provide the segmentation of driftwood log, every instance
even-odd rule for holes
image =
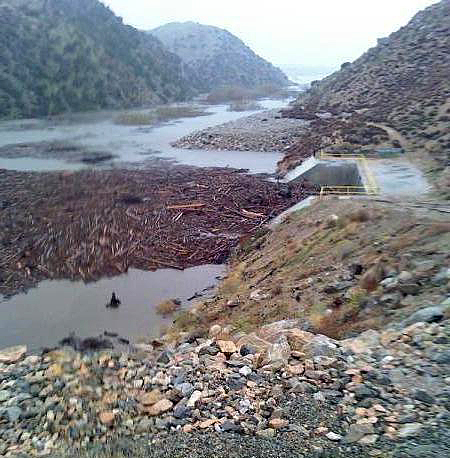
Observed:
[[[208,263],[223,263],[243,236],[255,233],[271,218],[307,196],[318,192],[315,187],[304,183],[291,185],[287,194],[285,186],[232,169],[208,169],[179,166],[171,169],[153,168],[142,170],[118,170],[34,173],[0,170],[0,294],[9,295],[25,290],[43,279],[66,279],[91,281],[125,272],[131,267],[146,270],[165,268],[181,269]]]

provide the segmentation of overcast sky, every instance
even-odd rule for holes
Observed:
[[[435,0],[241,0],[101,0],[127,23],[139,28],[148,30],[169,22],[190,20],[227,29],[241,39],[259,55],[278,65],[293,64],[336,66],[346,61],[352,61],[370,47],[375,45],[377,38],[386,36],[406,24],[416,12],[436,2]]]

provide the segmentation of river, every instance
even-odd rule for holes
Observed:
[[[48,280],[40,283],[38,287],[7,300],[0,297],[0,347],[24,344],[35,350],[47,346],[57,345],[58,341],[73,331],[80,337],[95,336],[107,331],[135,340],[141,336],[158,336],[164,325],[170,324],[170,319],[163,318],[156,313],[155,306],[164,299],[179,298],[186,307],[189,303],[187,299],[197,293],[210,294],[219,277],[225,273],[225,266],[211,266],[207,265],[179,271],[164,269],[153,272],[145,272],[132,269],[126,274],[92,283]],[[115,155],[113,159],[99,165],[87,165],[70,159],[30,157],[25,153],[19,157],[8,158],[0,157],[0,168],[24,171],[50,171],[73,170],[89,167],[109,167],[144,166],[147,159],[159,159],[196,166],[246,168],[252,173],[270,173],[275,171],[276,164],[282,155],[277,153],[190,150],[173,148],[170,143],[191,132],[247,116],[256,112],[229,112],[226,105],[208,106],[199,106],[207,110],[208,115],[182,118],[151,126],[133,126],[116,124],[115,120],[123,114],[140,114],[143,110],[116,111],[68,115],[49,120],[19,120],[0,123],[0,149],[6,150],[22,145],[27,145],[24,151],[33,150],[33,145],[58,143],[72,146],[88,152],[111,152]],[[289,100],[265,100],[261,102],[265,109],[275,109],[285,107]],[[114,290],[123,302],[118,309],[105,308],[106,303]]]
[[[26,151],[34,146],[46,143],[50,146],[55,143],[75,147],[87,152],[114,153],[114,159],[100,166],[122,166],[127,163],[138,164],[149,159],[171,160],[184,164],[203,167],[220,167],[245,168],[254,173],[271,173],[275,171],[276,163],[283,157],[279,152],[268,153],[254,152],[189,150],[171,147],[170,143],[181,137],[198,130],[235,120],[241,117],[253,114],[256,111],[240,112],[227,111],[228,105],[194,105],[194,108],[205,109],[208,115],[182,118],[151,126],[122,125],[115,122],[123,115],[141,115],[147,110],[135,110],[102,112],[60,116],[51,120],[19,120],[0,123],[0,149],[6,150],[25,144],[23,156],[10,158],[0,156],[0,168],[27,171],[74,170],[87,167],[84,163],[67,161],[55,157],[49,158],[28,157]],[[285,107],[289,100],[281,100],[265,99],[260,104],[266,109],[275,109]]]

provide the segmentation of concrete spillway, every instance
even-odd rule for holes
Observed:
[[[356,161],[320,161],[312,156],[303,162],[302,164],[291,171],[285,177],[284,182],[294,182],[297,180],[306,180],[319,186],[364,186],[366,180],[362,179],[360,170]],[[306,199],[299,202],[272,220],[267,226],[272,229],[279,224],[291,213],[300,210],[309,206],[317,196],[311,196]]]
[[[364,185],[358,165],[355,161],[320,161],[313,157],[305,161],[298,167],[288,173],[285,178],[286,182],[294,181],[299,179],[308,181],[319,186],[362,186]]]

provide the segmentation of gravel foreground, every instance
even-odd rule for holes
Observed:
[[[102,351],[81,353],[66,347],[35,356],[27,356],[25,346],[0,351],[0,456],[102,457],[292,457],[340,457],[373,456],[398,458],[447,456],[450,450],[449,411],[450,321],[444,318],[450,307],[448,300],[441,305],[416,312],[404,328],[365,332],[355,338],[339,341],[301,330],[298,320],[286,320],[263,326],[257,333],[243,334],[213,325],[206,337],[187,335],[175,346],[156,341],[151,344],[136,344],[133,352]]]

